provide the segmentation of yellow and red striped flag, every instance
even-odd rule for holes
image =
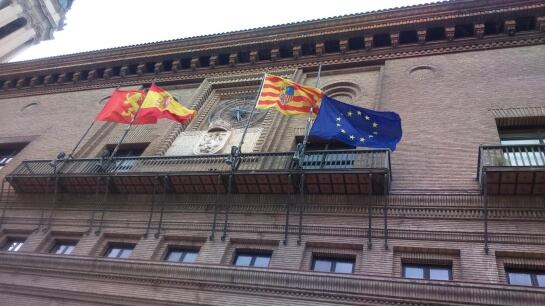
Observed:
[[[262,109],[266,109],[274,107],[280,112],[286,115],[304,115],[309,113],[311,106],[313,106],[313,113],[316,114],[319,109],[318,103],[322,100],[323,92],[317,88],[296,83],[284,78],[272,75],[266,74],[262,90],[255,108]]]
[[[152,84],[146,95],[136,120],[145,121],[149,118],[150,121],[165,118],[180,122],[184,122],[191,119],[196,112],[187,108],[180,103],[170,94],[159,86]]]

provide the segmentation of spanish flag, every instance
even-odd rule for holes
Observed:
[[[140,90],[115,90],[101,111],[96,118],[97,121],[105,121],[129,124],[138,111],[138,110],[144,99],[145,93]],[[134,122],[134,124],[151,124],[156,123],[157,120],[152,118],[142,118],[139,116]]]
[[[181,104],[170,94],[163,89],[156,85],[152,84],[143,102],[136,121],[149,121],[153,120],[157,121],[157,119],[164,118],[180,122],[184,122],[191,119],[196,112],[187,108]]]
[[[318,104],[321,101],[323,94],[320,89],[313,87],[299,84],[277,76],[266,74],[262,89],[257,103],[256,108],[261,109],[266,109],[274,107],[280,112],[286,115],[301,115],[308,114],[311,106],[314,106],[313,111],[316,115],[319,109]]]

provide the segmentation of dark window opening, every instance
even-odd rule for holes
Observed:
[[[52,83],[56,83],[58,81],[59,75],[60,74],[53,74],[51,77],[50,81],[48,82]]]
[[[280,46],[279,49],[279,54],[281,58],[288,58],[293,57],[293,50],[291,46]]]
[[[265,60],[271,60],[271,50],[269,49],[262,49],[258,51],[258,60],[262,61]]]
[[[349,38],[348,42],[348,46],[350,50],[360,50],[364,48],[364,38],[362,37],[352,37],[354,38]]]
[[[373,37],[373,46],[376,47],[384,47],[391,46],[391,41],[390,34],[386,33],[382,33],[384,34],[375,34]]]
[[[180,61],[181,69],[189,69],[191,65],[191,58],[182,58]]]
[[[1,39],[9,35],[14,32],[23,27],[27,24],[27,20],[22,17],[15,20],[14,20],[0,28],[0,39]]]
[[[132,253],[134,249],[135,245],[133,244],[110,244],[108,247],[107,251],[105,252],[104,257],[113,258],[120,258],[125,259],[129,257]]]
[[[301,46],[301,54],[304,56],[313,55],[317,54],[316,53],[315,43],[303,43]]]
[[[143,72],[148,73],[153,73],[155,69],[155,62],[147,62],[145,65],[145,71]]]
[[[525,31],[529,31],[537,29],[536,28],[536,17],[532,16],[526,16],[525,17],[515,18],[516,24],[515,32]]]
[[[87,80],[88,78],[89,70],[84,70],[80,72],[80,80]]]
[[[172,66],[173,60],[167,60],[163,61],[163,67],[164,71],[170,71],[172,70]]]
[[[324,45],[325,53],[335,53],[340,52],[340,44],[339,40],[327,40],[329,41],[325,41]]]
[[[434,265],[412,264],[403,264],[403,277],[408,278],[416,279],[439,280],[446,280],[444,281],[452,280],[452,269],[450,265]]]
[[[165,258],[166,261],[173,262],[178,262],[191,263],[196,262],[199,250],[197,249],[174,248],[173,248],[169,248],[168,252]]]
[[[2,249],[3,251],[12,252],[18,252],[24,244],[25,240],[26,239],[8,239],[4,245]]]
[[[399,44],[407,44],[416,43],[418,42],[418,38],[417,31],[415,30],[412,30],[408,31],[401,31],[399,37]]]
[[[218,54],[218,65],[225,65],[229,64],[229,58],[230,54],[228,53]]]
[[[199,62],[199,67],[208,67],[210,63],[210,56],[201,56],[198,58]]]
[[[267,268],[268,268],[271,258],[272,252],[262,251],[237,251],[233,264],[233,265],[243,267]]]
[[[447,37],[445,35],[445,31],[444,27],[436,27],[432,28],[428,28],[426,34],[426,41],[432,41],[443,40]]]
[[[545,271],[540,271],[517,269],[506,269],[507,281],[510,285],[530,286],[539,287],[545,287]]]
[[[132,64],[128,66],[128,73],[132,75],[137,74],[138,64]]]
[[[457,38],[471,37],[474,36],[474,25],[472,24],[464,24],[460,25],[456,25],[455,28],[455,33],[454,37]]]
[[[121,144],[118,149],[116,153],[115,157],[136,157],[141,156],[149,144],[150,143],[139,143],[137,144]],[[115,148],[116,145],[112,144],[110,144],[106,146],[105,150],[108,150],[111,154]]]
[[[112,76],[119,76],[120,74],[121,66],[115,66],[117,67],[113,67],[112,70]]]
[[[15,157],[28,143],[9,143],[5,144],[0,144],[0,170]]]
[[[246,63],[250,62],[250,59],[249,52],[245,51],[240,51],[242,52],[238,52],[237,57],[239,63]]]
[[[97,69],[96,72],[96,77],[100,79],[101,78],[103,78],[104,74],[104,70],[106,69],[102,68],[101,69]]]
[[[77,243],[77,241],[57,241],[51,251],[52,254],[61,255],[70,255],[73,251]]]
[[[318,272],[323,272],[344,273],[353,273],[354,269],[355,259],[353,258],[342,258],[322,257],[314,257],[312,263],[312,270]]]
[[[504,29],[504,25],[503,21],[499,20],[492,20],[485,22],[484,36],[485,35],[491,35],[503,33]]]

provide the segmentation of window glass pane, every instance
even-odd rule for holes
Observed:
[[[540,287],[545,287],[545,273],[541,273],[543,274],[538,274],[536,275],[537,281],[537,285]]]
[[[430,279],[433,280],[449,280],[449,269],[445,267],[446,268],[430,268]]]
[[[75,247],[74,245],[70,245],[66,246],[64,253],[64,255],[68,255],[71,254]]]
[[[235,263],[236,266],[250,266],[251,261],[253,256],[243,255],[242,254],[237,256]]]
[[[404,273],[405,271],[404,277],[408,278],[423,279],[424,277],[424,269],[421,267],[409,266],[405,266],[404,269]]]
[[[323,272],[331,272],[331,269],[332,263],[330,260],[316,259],[315,258],[314,265],[314,271]]]
[[[270,257],[268,256],[256,256],[254,264],[254,267],[263,267],[265,268],[269,266]]]
[[[178,262],[180,260],[182,253],[183,252],[173,250],[168,253],[166,260],[169,261],[174,262]]]
[[[119,253],[120,253],[121,249],[117,248],[111,248],[108,253],[107,256],[107,257],[114,258],[118,257]]]
[[[123,249],[118,257],[121,258],[125,258],[125,259],[129,257],[132,253],[132,249]]]
[[[540,144],[540,140],[538,139],[516,139],[508,140],[502,139],[501,142],[502,145],[515,145],[534,144]]]
[[[197,257],[198,253],[194,251],[190,251],[186,253],[184,258],[183,261],[184,262],[189,262],[187,263],[196,262]]]
[[[24,243],[25,242],[19,241],[11,241],[13,242],[8,242],[8,246],[7,251],[12,252],[16,252],[20,250]]]
[[[509,283],[513,285],[518,285],[531,286],[532,284],[531,280],[531,276],[529,273],[517,272],[508,272],[508,275]]]
[[[344,262],[336,262],[335,268],[335,272],[340,273],[352,273],[353,271],[353,264],[352,262],[348,262],[342,261]]]

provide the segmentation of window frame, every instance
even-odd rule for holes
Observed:
[[[172,246],[167,248],[167,251],[164,257],[164,261],[175,263],[193,263],[197,262],[198,257],[200,250],[199,248],[183,247]],[[183,254],[180,256],[180,260],[176,261],[172,261],[168,259],[170,255],[173,252],[180,252]],[[195,253],[196,255],[195,261],[189,262],[185,261],[185,259],[188,253]]]
[[[508,284],[514,286],[535,287],[541,288],[545,288],[545,282],[542,287],[539,284],[537,279],[537,275],[545,275],[545,270],[524,269],[516,268],[505,268],[506,279]],[[512,284],[511,281],[510,273],[515,273],[526,274],[530,275],[531,285]]]
[[[16,157],[16,155],[20,153],[28,144],[28,142],[22,142],[18,143],[4,143],[0,144],[0,170],[4,167]]]
[[[78,242],[78,241],[67,240],[63,240],[61,241],[55,241],[52,248],[51,249],[50,253],[56,255],[71,255],[73,252]],[[70,253],[66,254],[66,250],[69,248],[65,248],[65,250],[61,253],[57,253],[60,247],[62,247],[63,246],[68,247],[72,247],[72,250],[71,248]]]
[[[22,238],[8,238],[2,247],[2,251],[9,252],[19,252],[22,247],[23,247],[25,242],[26,242],[26,239]],[[16,250],[10,250],[15,243],[19,243],[21,244],[17,247],[16,248],[15,246]]]
[[[352,274],[355,272],[356,258],[348,257],[323,256],[319,255],[313,255],[312,257],[311,270],[314,272],[332,273],[347,274]],[[330,271],[316,271],[315,269],[316,261],[318,260],[327,261],[331,261]],[[335,270],[337,263],[342,263],[340,262],[347,263],[351,263],[352,267],[351,272],[347,273],[348,272],[336,272]]]
[[[453,277],[452,264],[430,264],[408,263],[402,263],[402,277],[408,279],[432,280],[435,281],[452,281]],[[448,272],[448,280],[438,279],[432,279],[430,276],[430,270],[435,268],[446,269]],[[417,278],[407,277],[406,270],[408,267],[415,268],[419,268],[423,270],[423,278]]]
[[[132,255],[134,250],[136,246],[136,244],[130,243],[108,243],[106,250],[104,253],[103,257],[107,258],[118,259],[127,259]],[[126,257],[120,257],[120,255],[124,253],[121,251],[114,257],[108,255],[113,251],[111,250],[118,248],[123,250],[128,250],[129,247],[131,247],[131,253]]]
[[[232,265],[236,267],[256,268],[263,269],[267,269],[269,268],[272,257],[273,251],[261,250],[237,250],[235,251],[235,255],[233,258]],[[255,262],[258,256],[259,257],[265,257],[268,256],[268,262],[266,267],[256,266],[255,267]],[[236,264],[240,256],[246,256],[251,257],[250,264],[246,266],[247,265],[238,265]]]

